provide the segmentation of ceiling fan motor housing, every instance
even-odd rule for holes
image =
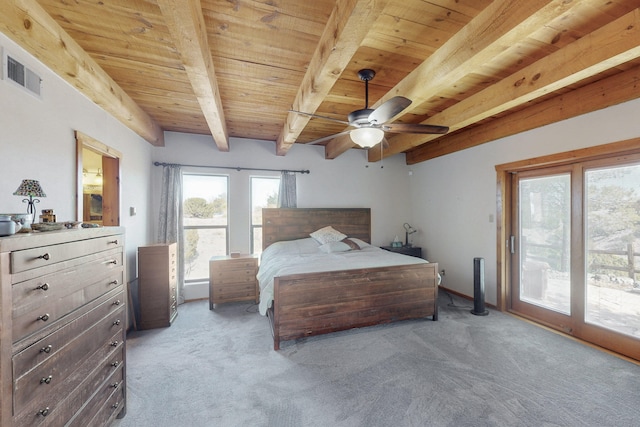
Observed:
[[[348,118],[349,124],[356,127],[369,126],[373,125],[368,120],[369,115],[375,110],[371,109],[366,109],[362,109],[353,111],[354,112],[349,113]]]

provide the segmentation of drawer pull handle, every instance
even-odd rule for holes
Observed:
[[[40,349],[40,352],[43,353],[50,353],[52,349],[52,345],[48,345]]]
[[[45,284],[40,285],[35,288],[35,290],[41,290],[45,291],[49,290],[50,285],[47,283],[43,283]]]
[[[109,281],[109,285],[118,285],[118,280],[114,280],[110,282]]]
[[[37,259],[41,259],[48,260],[50,259],[50,257],[49,253],[45,253],[45,254],[38,256]]]
[[[108,261],[107,264],[110,264],[117,265],[117,261],[115,258],[114,260]]]
[[[120,325],[121,321],[119,319],[115,320],[112,324],[113,326],[117,326]]]
[[[121,301],[119,300],[117,300],[113,302],[113,305],[119,306],[121,303]]]
[[[45,322],[49,320],[50,316],[48,313],[44,313],[46,314],[39,316],[37,320],[45,321]]]
[[[115,389],[119,387],[120,383],[118,382],[114,382],[116,383],[111,384],[110,387]]]
[[[114,367],[118,367],[120,364],[120,362],[118,361],[116,361],[110,364],[112,365],[110,366]]]
[[[116,341],[110,343],[110,346],[114,347],[118,346],[119,343],[116,339]]]
[[[46,408],[39,411],[38,410],[38,415],[45,417],[49,414],[51,408],[47,407]]]
[[[47,377],[45,377],[41,378],[40,383],[41,384],[50,384],[52,380],[52,376],[50,375]]]
[[[108,244],[116,244],[116,245],[118,244],[118,240],[116,239],[117,240],[109,241],[108,240]]]

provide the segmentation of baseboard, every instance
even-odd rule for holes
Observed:
[[[452,290],[441,285],[440,284],[439,289],[440,290],[445,292],[459,297],[470,301],[474,301],[474,297],[472,297],[454,290]],[[492,309],[500,311],[494,304],[486,303],[485,301],[485,306],[492,308]]]

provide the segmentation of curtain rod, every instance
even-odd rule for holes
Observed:
[[[210,166],[183,164],[170,163],[158,162],[154,162],[154,166],[181,166],[192,167],[205,168],[226,169],[239,171],[244,170],[262,171],[285,172],[293,173],[310,174],[310,170],[290,170],[282,169],[284,170],[276,169],[258,168],[238,167],[216,166]]]

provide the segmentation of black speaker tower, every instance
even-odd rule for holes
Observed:
[[[484,300],[484,258],[474,258],[474,307],[471,313],[475,315],[484,316],[488,315],[490,313],[485,309]]]

